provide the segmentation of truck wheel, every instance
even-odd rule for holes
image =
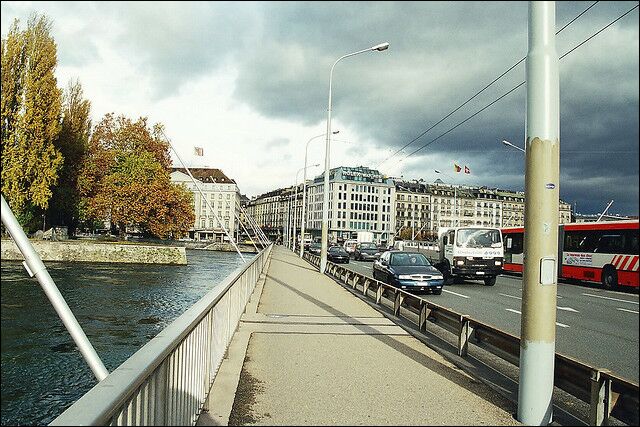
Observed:
[[[464,282],[464,278],[462,277],[455,276],[453,279],[453,283],[456,284],[463,284]]]
[[[494,286],[496,282],[496,276],[489,276],[491,277],[486,277],[484,280],[484,285],[487,286]]]
[[[608,290],[614,290],[617,288],[618,284],[617,272],[613,266],[606,266],[603,270],[601,281],[604,288]]]

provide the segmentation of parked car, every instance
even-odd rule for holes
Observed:
[[[363,261],[370,260],[374,261],[379,258],[381,254],[380,250],[375,243],[371,242],[362,242],[357,244],[353,254],[355,260],[361,260]]]
[[[310,253],[316,255],[320,255],[321,251],[321,247],[322,247],[321,243],[311,243],[308,249],[309,254]]]
[[[339,246],[331,246],[327,251],[327,260],[337,263],[349,263],[350,256],[343,247]]]
[[[374,262],[373,269],[373,275],[375,279],[407,291],[416,293],[429,291],[437,295],[441,294],[444,283],[444,279],[442,273],[430,264],[430,263],[423,253],[403,251],[387,251],[382,254],[379,260]]]

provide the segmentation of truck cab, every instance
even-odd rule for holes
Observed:
[[[483,280],[485,285],[494,286],[497,276],[502,273],[503,257],[502,235],[500,229],[496,228],[477,226],[463,227],[443,228],[439,230],[438,246],[427,252],[428,256],[432,262],[443,274],[446,278],[453,278],[454,282],[459,282],[466,278],[470,279]]]

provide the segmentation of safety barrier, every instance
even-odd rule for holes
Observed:
[[[270,245],[213,289],[54,420],[50,425],[195,425],[237,326],[256,284],[264,270],[274,245]]]
[[[458,356],[467,357],[470,342],[517,367],[519,363],[520,338],[467,316],[428,301],[415,295],[348,269],[332,262],[327,262],[326,274],[342,282],[355,290],[360,289],[366,298],[375,298],[376,304],[381,304],[383,296],[393,302],[393,311],[395,315],[416,324],[418,330],[425,332],[427,320],[458,336]],[[582,401],[590,404],[590,415],[584,421],[594,425],[607,425],[611,416],[630,425],[638,425],[639,395],[639,386],[620,377],[605,369],[590,366],[569,357],[556,352],[555,361],[554,385]],[[319,267],[319,257],[305,252],[304,258],[314,266]],[[400,311],[402,307],[417,316],[417,324],[414,317],[407,317]]]

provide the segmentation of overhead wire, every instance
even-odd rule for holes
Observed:
[[[407,155],[398,161],[402,161],[420,151],[468,121],[516,90],[525,84],[527,81],[523,81],[502,95],[497,98],[487,105],[474,113],[427,143]],[[559,61],[564,58],[605,30],[640,6],[637,3],[635,6],[596,32],[586,39],[581,42],[559,57]]]
[[[465,106],[491,86],[524,61],[527,57],[525,56],[499,75],[486,85],[457,107],[420,134],[391,155],[376,165],[376,170],[384,163],[392,158],[419,139],[421,138],[438,125]],[[594,1],[592,4],[571,20],[555,33],[559,34],[565,29],[578,19],[598,3],[600,1]]]

